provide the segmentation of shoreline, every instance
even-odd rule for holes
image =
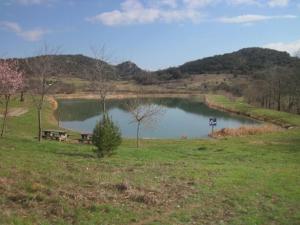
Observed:
[[[203,100],[204,98],[205,94],[189,93],[147,93],[142,95],[143,97],[150,98],[183,98],[202,97]],[[97,94],[81,92],[82,93],[68,94],[57,94],[50,96],[51,101],[53,100],[57,102],[56,99],[99,99],[99,95]],[[119,94],[121,93],[115,93],[107,95],[106,99],[121,99],[136,98],[138,93],[134,92],[126,92],[126,93]]]
[[[244,113],[244,112],[218,105],[218,104],[210,101],[207,94],[185,93],[147,93],[143,95],[143,97],[150,98],[180,98],[184,99],[191,98],[199,98],[199,102],[204,104],[213,109],[222,111],[239,116],[241,116],[252,119],[258,121],[263,123],[261,124],[266,124],[266,123],[277,126],[281,128],[288,129],[292,129],[290,128],[294,127],[289,124],[283,123],[279,121],[275,121],[274,119],[266,117],[262,115],[254,116],[249,113]],[[58,101],[56,100],[63,99],[99,99],[99,95],[91,93],[85,93],[81,93],[71,94],[60,94],[49,96],[48,99],[52,107],[53,111],[53,116],[56,122],[58,122],[56,117],[54,115],[55,110],[58,108]],[[137,97],[137,94],[134,92],[125,92],[127,93],[118,94],[114,93],[107,96],[107,100],[114,99],[128,99]],[[69,130],[78,134],[79,132],[73,130]]]
[[[61,94],[49,95],[47,98],[51,106],[52,110],[53,110],[52,115],[57,124],[59,124],[59,122],[54,114],[58,107],[58,101],[56,100],[64,100],[62,99],[70,100],[75,99],[94,100],[99,99],[99,95],[98,94],[88,93],[80,92],[82,93],[68,94]],[[198,102],[204,103],[204,94],[188,93],[156,93],[158,94],[152,93],[147,93],[142,95],[143,97],[150,98],[180,98],[184,99],[189,98],[193,98],[197,97],[202,100]],[[107,100],[118,99],[116,100],[135,98],[138,96],[135,92],[125,92],[127,93],[120,94],[112,93],[114,94],[109,94],[106,98]],[[58,126],[58,128],[62,129],[67,130],[74,133],[80,134],[80,132],[75,130],[70,129],[66,129],[62,127]],[[148,140],[155,140],[160,138],[153,138],[155,139],[147,138],[145,139]],[[176,138],[173,140],[180,140],[182,139]]]
[[[187,93],[157,93],[159,94],[151,93],[147,93],[142,95],[144,96],[142,97],[155,98],[180,98],[184,99],[191,98],[199,98],[199,103],[202,103],[206,105],[210,108],[215,109],[222,111],[239,116],[241,116],[259,121],[260,122],[267,122],[269,121],[262,120],[243,113],[222,107],[219,106],[215,104],[213,104],[208,101],[207,94],[199,94],[193,93],[195,94]],[[59,94],[47,97],[49,101],[52,106],[53,112],[53,116],[54,112],[58,107],[58,101],[56,100],[63,99],[71,100],[74,99],[99,99],[99,95],[91,93],[78,93],[74,94]],[[137,97],[137,94],[132,92],[126,92],[128,93],[118,94],[112,94],[108,95],[106,99],[108,100],[115,99],[128,99]],[[76,133],[80,132],[73,130],[69,130]],[[272,123],[269,124],[277,125],[278,127],[278,124]],[[55,118],[56,122],[58,122],[56,117],[54,116]],[[152,138],[145,138],[147,139],[152,140]],[[208,139],[212,138],[208,136]],[[64,129],[65,128],[59,127],[60,128]],[[200,138],[203,139],[207,139],[205,138]],[[177,139],[179,138],[174,138]]]
[[[207,97],[207,95],[204,95],[204,103],[209,107],[213,109],[215,109],[226,112],[231,113],[238,115],[243,116],[259,121],[272,124],[280,127],[286,129],[290,129],[295,127],[289,124],[274,120],[274,119],[263,116],[256,116],[249,114],[251,113],[246,113],[241,111],[235,110],[231,108],[227,108],[219,105],[215,103],[210,102]]]
[[[243,112],[226,108],[210,102],[208,99],[207,94],[187,93],[147,93],[142,95],[143,97],[150,98],[183,98],[181,99],[189,98],[193,98],[198,97],[202,101],[198,101],[206,105],[210,108],[226,112],[232,114],[249,118],[261,122],[265,122],[285,128],[284,125],[276,123],[275,121],[271,121],[264,119],[260,117],[255,117]],[[65,100],[80,99],[92,100],[99,99],[99,95],[87,92],[88,93],[80,92],[82,93],[68,94],[57,94],[48,96],[48,100],[52,106],[53,112],[58,108],[58,100],[67,99]],[[121,94],[117,94],[115,93],[107,95],[106,99],[109,100],[115,99],[119,100],[124,99],[137,98],[137,94],[134,92],[128,92]]]

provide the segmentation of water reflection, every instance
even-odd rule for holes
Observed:
[[[151,101],[155,104],[161,105],[165,108],[165,112],[153,130],[142,126],[141,136],[145,138],[179,138],[183,136],[186,136],[190,138],[202,137],[206,137],[210,131],[208,124],[209,117],[216,117],[218,121],[217,129],[228,127],[237,127],[248,124],[256,124],[256,121],[243,117],[232,115],[228,113],[209,108],[204,104],[193,100],[174,98],[167,98],[165,99],[152,99]],[[82,132],[91,132],[95,126],[96,122],[100,120],[101,116],[101,105],[99,101],[95,100],[59,100],[59,107],[56,113],[62,127]],[[124,137],[134,137],[136,125],[129,122],[133,120],[130,114],[126,109],[126,102],[129,100],[109,100],[107,103],[107,110],[112,117],[119,125]]]

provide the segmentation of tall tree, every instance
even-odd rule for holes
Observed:
[[[112,68],[108,63],[111,57],[109,55],[107,49],[105,45],[103,45],[99,47],[91,47],[91,50],[95,59],[95,63],[97,72],[95,76],[91,78],[91,85],[92,89],[98,93],[101,101],[103,114],[106,114],[106,101],[108,94],[112,92],[114,88],[114,86],[111,80],[115,75],[115,71]]]
[[[58,52],[59,48],[51,48],[45,43],[38,52],[34,58],[30,58],[26,60],[26,64],[28,68],[29,74],[27,74],[28,90],[30,93],[37,111],[38,135],[38,141],[41,141],[42,123],[42,112],[44,105],[46,95],[48,94],[50,90],[58,81],[58,74],[53,74],[53,56],[59,53]]]
[[[23,76],[22,72],[18,71],[18,66],[16,62],[14,61],[2,60],[4,61],[0,61],[0,96],[4,96],[4,108],[3,119],[0,136],[2,137],[4,134],[7,119],[9,103],[12,95],[22,88],[24,82],[23,81]]]

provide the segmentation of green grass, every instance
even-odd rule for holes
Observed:
[[[264,120],[271,122],[272,122],[286,126],[295,126],[300,127],[300,115],[293,115],[289,113],[285,112],[272,110],[268,109],[260,108],[250,105],[245,102],[244,102],[242,98],[235,100],[231,100],[228,98],[224,96],[220,95],[206,95],[206,97],[208,101],[213,103],[217,106],[234,111],[259,119]]]
[[[162,225],[175,224],[283,224],[291,225],[300,223],[300,129],[295,129],[263,135],[238,138],[228,138],[220,140],[143,140],[141,149],[136,150],[134,140],[126,140],[112,157],[100,159],[96,159],[92,146],[44,141],[40,144],[33,138],[35,133],[35,115],[33,106],[29,100],[23,104],[31,110],[19,118],[10,118],[7,136],[0,141],[0,224],[87,224],[158,224]],[[48,104],[44,114],[44,125],[55,127],[51,108]],[[289,114],[289,117],[295,117],[297,122],[297,116]],[[225,107],[231,106],[229,101]],[[20,104],[15,101],[14,106]],[[120,186],[126,187],[120,190]]]

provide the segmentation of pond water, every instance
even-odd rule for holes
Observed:
[[[194,138],[206,138],[211,131],[211,127],[209,125],[209,118],[217,118],[217,125],[215,129],[239,127],[243,125],[253,125],[258,123],[257,121],[247,118],[212,109],[200,102],[192,99],[168,98],[163,99],[155,99],[151,100],[153,104],[160,105],[163,109],[163,113],[152,126],[142,126],[141,129],[140,136],[144,138],[179,138],[183,137]],[[57,118],[60,122],[60,127],[86,133],[91,133],[96,124],[101,118],[101,104],[96,100],[58,100],[58,108],[56,112]],[[122,132],[123,137],[133,138],[136,134],[136,123],[133,123],[133,117],[126,109],[126,103],[129,100],[108,100],[106,106],[110,116],[119,126]]]

